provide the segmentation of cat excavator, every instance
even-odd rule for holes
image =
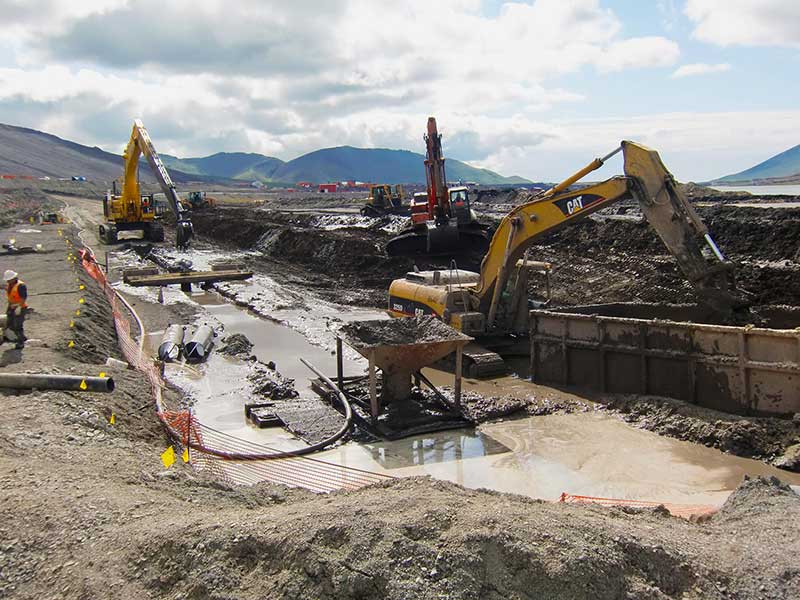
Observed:
[[[487,228],[479,223],[471,207],[469,193],[466,187],[454,187],[448,188],[441,139],[435,117],[428,117],[427,132],[424,138],[426,145],[426,158],[424,162],[426,171],[427,195],[415,194],[411,206],[411,218],[406,227],[387,243],[386,249],[388,256],[415,256],[419,255],[440,256],[452,256],[485,251],[489,241]]]
[[[118,232],[141,230],[146,241],[159,242],[164,241],[164,229],[160,220],[154,196],[150,194],[141,195],[138,177],[139,156],[144,155],[166,198],[168,204],[176,218],[176,244],[179,249],[186,249],[194,234],[189,211],[182,204],[175,187],[149,136],[141,120],[135,119],[130,139],[124,151],[124,170],[121,196],[116,194],[116,182],[114,182],[114,190],[107,192],[103,205],[106,222],[99,225],[99,239],[106,244],[118,242]]]
[[[529,304],[527,294],[528,272],[541,269],[542,263],[527,260],[526,251],[544,235],[588,217],[592,213],[625,199],[637,200],[645,217],[672,255],[702,302],[718,313],[729,314],[748,305],[736,287],[732,264],[726,260],[705,226],[655,151],[631,141],[623,141],[618,148],[604,157],[596,159],[566,180],[512,209],[501,221],[482,261],[479,273],[455,269],[450,270],[409,272],[405,278],[394,280],[389,289],[389,313],[393,316],[434,315],[483,344],[473,343],[465,348],[465,373],[477,377],[485,377],[506,372],[502,357],[484,347],[492,338],[527,335]],[[570,186],[601,166],[619,151],[623,152],[625,174],[576,190],[568,190]]]

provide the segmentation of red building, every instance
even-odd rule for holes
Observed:
[[[318,191],[321,193],[335,193],[337,190],[337,183],[327,183],[325,184],[319,184]]]

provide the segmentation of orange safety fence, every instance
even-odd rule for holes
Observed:
[[[566,503],[598,504],[608,506],[622,506],[636,508],[654,508],[662,506],[673,515],[687,519],[710,515],[718,511],[718,507],[710,505],[697,505],[663,502],[624,499],[606,498],[579,495],[575,495],[564,492],[560,497],[559,502]]]
[[[79,251],[82,266],[103,290],[111,307],[119,348],[129,364],[145,375],[150,383],[156,413],[175,446],[181,450],[188,449],[189,460],[195,469],[208,472],[225,481],[235,484],[253,484],[264,481],[309,489],[316,492],[329,492],[339,489],[352,489],[392,479],[392,476],[335,464],[306,456],[287,456],[281,450],[236,437],[203,424],[185,407],[171,404],[163,392],[166,386],[157,363],[143,352],[140,344],[133,339],[129,320],[120,308],[125,307],[89,248]]]

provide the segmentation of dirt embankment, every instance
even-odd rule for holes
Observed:
[[[313,289],[322,296],[338,303],[363,306],[385,306],[386,293],[392,280],[414,269],[415,261],[407,258],[388,258],[383,249],[391,234],[380,229],[390,223],[388,219],[376,220],[366,227],[344,227],[336,229],[322,229],[317,225],[317,215],[231,208],[197,214],[194,218],[195,230],[200,238],[225,247],[256,250],[261,254],[259,265],[272,276]],[[420,270],[436,266],[446,268],[449,261],[443,260],[415,260]],[[458,264],[462,268],[477,268],[474,259],[468,264]]]

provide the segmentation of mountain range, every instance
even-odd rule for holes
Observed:
[[[258,154],[232,153],[218,153],[207,157],[182,159],[167,155],[161,155],[168,168],[188,173],[250,181],[277,182],[288,184],[304,181],[319,183],[352,180],[375,182],[425,183],[424,155],[404,150],[354,148],[349,145],[313,151],[287,162],[279,159]],[[505,177],[489,170],[476,168],[457,160],[447,159],[446,166],[448,179],[494,185],[530,183],[520,177]]]
[[[425,183],[424,156],[409,151],[384,149],[366,149],[344,146],[314,151],[287,162],[260,154],[236,152],[215,154],[197,158],[179,158],[165,154],[160,155],[176,183],[199,181],[226,183],[257,181],[293,185],[299,181],[320,182],[355,180],[377,183]],[[122,157],[95,147],[89,147],[37,130],[10,125],[0,124],[0,174],[58,178],[82,176],[92,180],[111,181],[122,175]],[[456,160],[447,159],[447,179],[494,185],[529,183],[521,177],[504,177],[492,171],[476,168]],[[141,175],[142,181],[155,181],[144,160]],[[157,148],[159,140],[153,139]]]
[[[711,182],[713,184],[738,184],[771,183],[775,184],[786,183],[800,183],[800,145],[797,145],[766,160],[750,168],[740,172],[722,177]]]

